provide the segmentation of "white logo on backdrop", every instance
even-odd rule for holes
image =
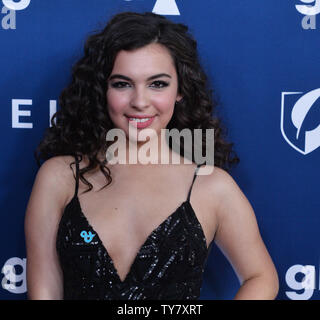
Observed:
[[[21,258],[16,257],[12,257],[6,261],[1,271],[4,275],[4,276],[1,283],[2,283],[2,288],[12,293],[19,294],[25,293],[27,291],[26,280],[26,258],[21,259]],[[16,266],[17,267],[21,268],[21,272],[17,272]]]
[[[18,1],[8,0],[2,0],[3,5],[4,5],[1,11],[2,14],[6,14],[2,19],[1,24],[2,28],[6,30],[11,29],[16,29],[16,11],[22,10],[26,9],[29,5],[31,0],[21,0],[17,2]]]
[[[320,13],[320,0],[299,0],[305,4],[299,4],[295,5],[296,8],[298,12],[304,15],[305,15],[302,20],[301,23],[303,29],[316,29],[316,15]]]
[[[21,111],[20,106],[24,106],[28,105],[32,106],[33,102],[31,99],[12,99],[12,128],[16,128],[31,129],[33,128],[33,123],[31,122],[27,122],[25,119],[27,117],[31,117],[31,110],[22,110]],[[54,114],[57,110],[57,101],[55,100],[49,100],[49,126],[51,126],[51,119]],[[20,121],[20,117],[24,117],[25,121]]]
[[[4,6],[12,10],[22,10],[26,9],[29,5],[31,0],[20,0],[19,2],[11,0],[2,0]]]
[[[308,4],[312,3],[315,5],[295,5],[296,9],[302,14],[312,16],[312,15],[316,15],[320,13],[320,0],[299,0],[302,2]]]
[[[315,266],[311,265],[303,265],[297,264],[290,267],[287,271],[285,277],[286,283],[290,289],[296,290],[294,291],[287,291],[285,292],[288,298],[292,300],[309,300],[312,296],[316,287],[316,271]],[[297,278],[298,273],[302,275],[300,282]]]
[[[157,0],[152,11],[154,13],[164,15],[180,15],[180,13],[175,0]]]
[[[293,104],[285,103],[285,97],[289,95],[300,95],[304,93],[300,92],[282,92],[281,107],[281,133],[289,145],[297,151],[305,155],[317,149],[320,145],[320,118],[316,127],[310,130],[302,130],[305,120],[312,111],[310,111],[320,96],[320,88],[311,91],[301,96],[292,107]]]

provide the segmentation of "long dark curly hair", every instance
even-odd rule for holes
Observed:
[[[107,179],[107,183],[103,188],[112,182],[110,170],[106,165],[107,159],[100,160],[98,156],[101,151],[105,152],[109,146],[105,136],[114,126],[108,114],[106,95],[108,79],[112,71],[117,53],[121,50],[132,50],[140,48],[152,43],[157,43],[167,47],[172,57],[176,68],[178,79],[178,90],[183,99],[175,106],[173,116],[168,124],[167,129],[214,129],[214,165],[229,171],[232,165],[238,163],[239,159],[233,150],[233,143],[227,143],[225,139],[226,131],[222,126],[219,117],[214,113],[217,103],[214,101],[212,91],[209,87],[207,77],[200,64],[197,49],[197,43],[189,32],[186,25],[173,22],[163,16],[148,12],[144,13],[124,12],[112,17],[103,30],[95,32],[87,38],[84,47],[84,55],[73,65],[71,82],[64,88],[59,97],[59,104],[60,108],[53,116],[51,120],[51,127],[47,128],[43,138],[34,153],[39,168],[41,159],[46,160],[54,156],[63,155],[71,155],[75,157],[80,157],[80,162],[84,154],[89,159],[89,165],[80,170],[80,180],[90,188],[86,192],[92,190],[92,185],[83,176],[86,172],[99,168]],[[202,150],[206,150],[205,136],[203,136]]]

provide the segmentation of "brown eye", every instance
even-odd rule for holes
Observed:
[[[151,84],[153,85],[154,84],[156,85],[152,87],[159,88],[163,88],[168,86],[169,84],[168,82],[162,81],[155,81]]]
[[[129,83],[120,81],[119,82],[115,82],[111,84],[111,87],[114,88],[122,88],[126,87],[127,83],[129,86]]]

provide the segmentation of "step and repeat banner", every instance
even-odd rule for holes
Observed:
[[[85,40],[92,31],[102,28],[112,15],[123,11],[154,12],[188,25],[198,44],[201,62],[207,73],[219,104],[218,108],[228,132],[228,139],[235,143],[235,150],[242,161],[230,172],[254,208],[262,236],[278,271],[280,282],[280,289],[277,299],[320,299],[320,251],[319,247],[320,207],[319,185],[320,181],[320,58],[320,0],[302,0],[244,0],[240,1],[190,0],[0,0],[0,130],[1,134],[0,197],[1,214],[0,251],[1,284],[0,299],[27,299],[24,223],[25,212],[37,169],[33,153],[58,106],[58,96],[70,79],[71,66],[82,54]],[[239,281],[229,262],[214,244],[208,259],[200,299],[232,299],[239,287]]]

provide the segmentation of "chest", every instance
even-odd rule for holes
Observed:
[[[185,202],[153,230],[146,238],[133,257],[129,260],[124,258],[125,254],[121,246],[118,253],[108,247],[101,239],[98,232],[93,228],[81,210],[79,201],[75,197],[65,210],[60,225],[57,238],[57,247],[64,272],[71,269],[73,273],[78,273],[77,279],[87,279],[94,282],[97,276],[108,276],[108,283],[120,284],[136,282],[140,285],[147,279],[147,284],[160,278],[164,280],[169,277],[173,277],[181,282],[185,276],[190,280],[191,274],[198,282],[201,278],[208,251],[203,230],[189,202]],[[90,239],[84,239],[90,234]]]
[[[113,175],[113,182],[104,189],[99,190],[103,185],[98,181],[94,181],[95,189],[86,193],[82,193],[86,186],[80,186],[77,201],[78,208],[87,223],[88,230],[95,234],[99,241],[101,246],[107,253],[120,279],[124,279],[128,273],[139,253],[152,237],[158,234],[158,230],[175,221],[180,228],[175,228],[175,232],[183,233],[182,230],[186,231],[186,221],[189,221],[189,230],[193,227],[197,229],[207,248],[211,242],[216,228],[216,221],[214,209],[206,199],[204,194],[200,192],[201,188],[201,177],[192,185],[193,171],[180,176],[179,180],[175,174],[157,177],[148,174],[131,176],[120,174]],[[190,199],[186,201],[191,185],[193,188]],[[166,230],[168,234],[161,234],[165,237],[169,236],[170,230]],[[180,235],[188,237],[188,232]],[[181,217],[187,213],[190,217]]]

